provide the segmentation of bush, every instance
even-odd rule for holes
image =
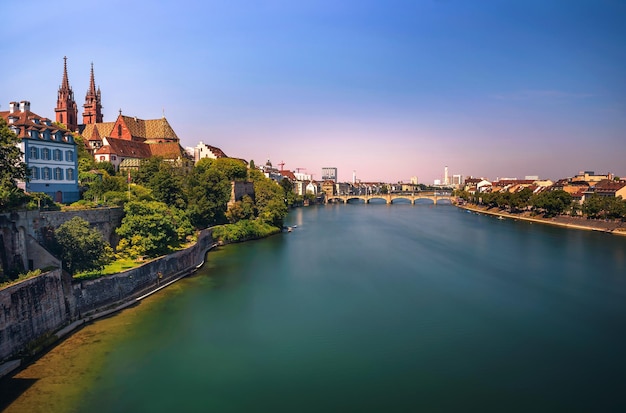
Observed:
[[[239,242],[251,239],[255,239],[265,237],[280,232],[280,228],[271,225],[258,219],[253,220],[241,220],[234,224],[228,224],[216,227],[213,231],[213,238],[222,242],[229,243]]]

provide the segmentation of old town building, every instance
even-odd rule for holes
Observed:
[[[30,111],[30,102],[25,101],[9,103],[9,111],[0,112],[0,116],[5,119],[9,127],[20,139],[19,146],[23,154],[23,159],[32,174],[27,182],[20,182],[19,186],[27,192],[44,192],[57,202],[68,203],[77,201],[79,197],[77,174],[77,150],[73,135],[69,130],[60,127],[53,123],[50,119],[42,117]]]

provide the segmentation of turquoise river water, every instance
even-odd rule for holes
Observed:
[[[93,344],[93,358],[101,360],[87,387],[76,396],[71,412],[456,412],[465,411],[532,412],[626,412],[626,237],[519,222],[472,214],[451,206],[350,204],[302,208],[290,212],[287,224],[298,226],[293,231],[262,240],[223,247],[208,254],[207,263],[198,273],[132,309],[113,317],[124,321],[126,328],[109,328],[96,334],[103,340],[114,334],[114,340],[104,349]],[[51,351],[62,351],[65,341]]]

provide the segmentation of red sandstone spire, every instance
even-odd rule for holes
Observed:
[[[56,121],[65,125],[70,131],[77,131],[77,107],[74,98],[73,92],[69,84],[67,72],[67,57],[64,57],[64,66],[62,83],[58,91],[57,105],[55,109],[56,115]]]
[[[97,91],[95,85],[93,63],[91,63],[91,67],[90,82],[89,88],[85,98],[85,103],[83,106],[85,109],[83,113],[83,124],[103,123],[103,117],[101,111],[102,108],[101,103],[101,95],[99,87],[98,87]]]
[[[87,96],[91,95],[95,95],[96,91],[94,77],[93,61],[91,64],[90,83],[89,90],[87,94]]]
[[[61,88],[59,88],[65,90],[69,90],[71,91],[69,84],[67,72],[67,58],[68,57],[64,56],[64,70],[63,75]]]

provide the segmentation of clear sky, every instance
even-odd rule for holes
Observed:
[[[200,141],[221,148],[227,155],[263,163],[270,159],[275,166],[283,160],[285,169],[303,168],[321,178],[321,167],[337,167],[340,181],[351,181],[353,169],[360,180],[405,181],[416,175],[423,184],[442,178],[446,164],[450,174],[490,178],[535,175],[550,179],[572,176],[582,169],[626,176],[626,2],[622,0],[253,0],[144,1],[126,0],[24,0],[2,2],[0,6],[3,63],[0,70],[0,110],[7,110],[9,101],[30,100],[33,112],[54,119],[57,91],[62,79],[63,56],[68,56],[68,73],[82,120],[82,107],[89,82],[90,62],[94,64],[96,85],[101,87],[105,121],[114,121],[119,112],[145,119],[160,118],[163,112],[185,146],[194,146]]]

